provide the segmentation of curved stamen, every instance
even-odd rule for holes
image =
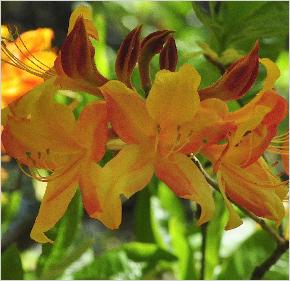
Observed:
[[[237,171],[237,167],[235,164],[229,163],[223,163],[222,165],[226,167],[226,169],[227,169],[236,176],[248,183],[261,187],[266,187],[273,188],[288,184],[289,181],[288,180],[282,181],[278,183],[274,183],[273,181],[263,181],[257,182],[249,178],[250,175],[244,168],[242,173],[238,173]],[[270,171],[271,170],[267,170],[268,174]]]

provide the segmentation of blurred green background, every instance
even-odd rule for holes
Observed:
[[[214,219],[207,225],[206,244],[202,243],[202,229],[196,225],[197,209],[195,204],[178,198],[161,182],[154,178],[148,186],[123,204],[123,220],[120,229],[116,231],[110,231],[97,221],[88,218],[83,210],[80,194],[76,195],[65,216],[49,234],[56,242],[52,245],[41,245],[35,243],[28,237],[46,186],[41,183],[32,181],[23,175],[9,157],[2,156],[2,165],[1,227],[2,233],[1,251],[2,279],[22,280],[27,279],[199,279],[201,275],[202,244],[205,245],[205,279],[249,279],[254,268],[272,253],[275,247],[275,243],[268,234],[262,231],[258,225],[245,216],[243,226],[230,231],[224,232],[227,215],[220,194],[214,194],[217,206]],[[93,42],[96,49],[96,63],[100,71],[110,79],[116,78],[114,67],[117,51],[125,35],[139,24],[143,25],[143,37],[159,29],[175,30],[174,37],[178,48],[179,66],[186,62],[195,66],[202,76],[201,87],[209,85],[221,76],[219,69],[205,58],[203,54],[213,54],[219,62],[226,66],[248,52],[258,39],[261,45],[260,56],[272,58],[280,67],[281,75],[275,86],[281,95],[288,99],[288,33],[288,2],[161,2],[133,1],[109,2],[88,2],[93,9],[94,21],[100,36],[100,42]],[[71,11],[80,2],[14,2],[2,1],[1,6],[2,24],[16,25],[21,32],[39,27],[51,27],[55,32],[54,47],[59,48],[65,38]],[[281,279],[288,280],[288,252],[265,274],[264,279]],[[239,103],[246,104],[258,91],[265,74],[264,68],[260,67],[259,75],[255,85]],[[84,93],[78,93],[81,101],[79,111],[92,97]],[[158,55],[152,62],[152,75],[158,70]],[[135,70],[133,77],[135,88],[140,89],[138,74]],[[280,125],[280,132],[284,132],[288,127],[288,118]],[[287,218],[278,230],[283,233],[288,229]],[[236,101],[228,103],[231,110],[239,108],[240,104]],[[276,162],[277,156],[267,156],[271,162]],[[281,172],[281,166],[277,165],[277,173]]]

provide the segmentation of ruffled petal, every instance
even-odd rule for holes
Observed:
[[[193,66],[189,65],[183,65],[178,72],[171,72],[167,70],[162,70],[157,73],[151,90],[146,101],[146,106],[149,114],[161,128],[165,128],[168,126],[177,126],[192,120],[199,106],[199,97],[197,90],[201,80],[200,76]]]
[[[272,220],[279,224],[285,214],[285,211],[282,202],[282,200],[279,195],[285,194],[286,189],[285,183],[283,183],[271,173],[269,168],[266,168],[266,163],[260,159],[260,160],[246,168],[242,168],[225,162],[221,167],[221,174],[225,184],[225,190],[228,197],[233,201],[258,216]],[[285,191],[281,190],[281,186]]]
[[[198,168],[193,163],[188,157],[180,153],[174,153],[170,158],[166,159],[160,159],[156,164],[156,174],[158,178],[166,183],[179,197],[192,200],[198,203],[201,207],[202,212],[198,222],[200,224],[207,222],[212,216],[214,212],[214,202],[211,191],[210,187],[205,178]]]
[[[52,243],[53,241],[48,238],[44,233],[53,227],[60,219],[64,214],[76,191],[78,182],[78,172],[79,166],[77,165],[66,172],[65,175],[60,176],[53,180],[48,183],[44,197],[41,203],[40,209],[30,235],[32,239],[40,243],[45,243],[49,242]],[[55,171],[55,173],[64,173],[61,171]]]
[[[110,161],[100,170],[91,166],[90,175],[92,180],[95,184],[100,204],[101,204],[101,211],[89,215],[99,220],[110,229],[114,229],[118,228],[121,222],[121,214],[122,212],[120,195],[122,194],[127,198],[128,198],[138,191],[145,187],[149,182],[153,174],[153,162],[149,160],[140,146],[134,145],[127,145]]]
[[[106,99],[107,103],[109,117],[112,123],[114,129],[123,141],[127,143],[139,143],[145,140],[144,139],[155,135],[157,130],[156,126],[153,121],[148,114],[145,105],[145,101],[132,90],[127,87],[126,85],[121,82],[117,81],[110,81],[100,88]]]
[[[241,219],[237,213],[234,209],[232,205],[228,199],[226,195],[226,184],[222,176],[222,172],[219,171],[217,174],[218,185],[224,200],[227,208],[229,212],[229,218],[226,226],[225,229],[228,230],[235,228],[239,226],[243,223]]]

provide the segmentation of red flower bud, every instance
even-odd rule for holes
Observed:
[[[212,86],[199,90],[200,99],[203,100],[209,98],[218,98],[226,101],[238,99],[245,95],[247,91],[251,88],[256,79],[258,73],[259,59],[258,53],[259,49],[259,44],[257,41],[255,45],[249,54],[243,57],[229,67],[220,79],[213,84]]]

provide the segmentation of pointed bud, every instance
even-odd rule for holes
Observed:
[[[115,69],[118,79],[123,82],[129,87],[132,88],[131,80],[131,76],[138,59],[140,48],[140,40],[141,26],[138,26],[129,33],[123,41],[118,51],[115,65]]]
[[[150,63],[154,55],[159,53],[162,49],[165,42],[167,41],[168,37],[172,32],[172,31],[167,30],[163,30],[161,31],[153,32],[143,39],[142,43],[141,44],[141,49],[138,61],[140,75],[142,87],[147,93],[151,86],[150,71]]]
[[[94,56],[95,52],[87,33],[84,20],[82,17],[78,17],[73,28],[66,38],[61,48],[61,50],[54,64],[57,75],[58,81],[65,88],[75,90],[82,90],[93,94],[100,95],[100,91],[96,88],[102,85],[108,81],[105,77],[100,74],[96,67],[94,60]]]
[[[166,43],[160,53],[160,60],[159,58],[160,69],[165,69],[169,70],[173,72],[175,71],[178,60],[178,55],[176,46],[175,41],[173,37],[169,37]]]
[[[259,44],[257,41],[255,45],[249,54],[243,57],[229,67],[224,74],[216,83],[211,86],[204,89],[199,90],[200,99],[203,100],[209,98],[218,98],[226,101],[238,99],[245,95],[247,91],[251,88],[256,79],[258,73],[259,59],[259,54],[258,56],[259,48]]]

